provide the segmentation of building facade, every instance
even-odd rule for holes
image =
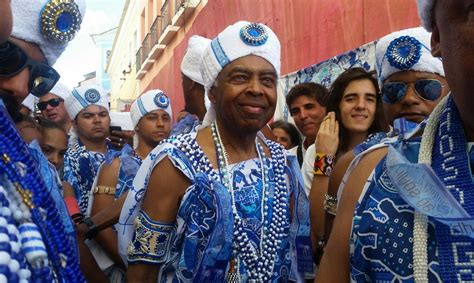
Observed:
[[[175,111],[181,110],[184,105],[181,87],[180,63],[186,49],[189,36],[195,34],[211,38],[228,25],[240,20],[264,23],[273,29],[280,39],[282,47],[282,75],[301,69],[377,39],[393,31],[419,25],[415,0],[258,0],[141,0],[139,1],[126,1],[124,13],[130,21],[122,20],[115,42],[108,68],[112,84],[112,99],[125,97],[121,88],[129,79],[135,89],[128,89],[128,97],[133,98],[147,90],[157,88],[164,90],[170,97]],[[130,61],[130,72],[125,79],[125,83],[120,81],[123,77],[119,74],[122,67],[119,61],[124,57],[123,52],[130,38],[135,39],[136,33],[134,60]]]

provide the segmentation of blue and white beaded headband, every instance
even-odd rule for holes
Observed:
[[[168,97],[162,92],[159,92],[154,96],[153,101],[158,108],[165,110],[168,108],[170,101]],[[142,98],[143,97],[139,97],[137,100],[137,105],[140,112],[143,116],[150,112],[151,111],[147,111],[143,103]]]
[[[378,53],[377,48],[381,48],[383,51],[383,39],[377,43],[376,50],[376,54],[377,58],[376,63],[379,80],[379,84],[382,85],[386,78],[396,72],[409,70],[434,73],[444,76],[443,66],[442,68],[441,58],[436,58],[432,56],[430,48],[423,43],[424,41],[430,39],[423,38],[424,34],[420,34],[421,40],[415,37],[408,35],[399,36],[389,42],[382,56]],[[420,28],[407,30],[406,32],[414,33],[419,32]],[[429,37],[428,33],[425,37]]]
[[[73,89],[72,94],[75,99],[80,103],[83,108],[87,108],[90,104],[94,104],[98,102],[99,101],[101,97],[99,92],[95,89],[91,88],[86,91],[84,95],[84,98],[80,95],[76,89]]]
[[[241,41],[247,45],[256,47],[264,45],[267,41],[269,36],[264,26],[258,23],[250,23],[240,28],[239,34]],[[222,47],[220,42],[219,37],[217,37],[211,41],[211,47],[216,58],[222,68],[229,64],[230,60]]]
[[[41,18],[40,22],[41,26],[41,33],[46,39],[55,43],[63,44],[68,42],[73,39],[78,31],[79,31],[82,18],[78,5],[72,0],[49,0],[44,7],[41,13]]]

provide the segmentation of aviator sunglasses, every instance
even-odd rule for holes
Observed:
[[[401,101],[405,97],[408,90],[409,85],[413,85],[415,92],[418,96],[424,100],[429,101],[435,101],[441,96],[442,92],[442,88],[446,86],[436,79],[421,79],[414,82],[409,83],[399,82],[393,82],[385,83],[382,88],[382,99],[384,103],[391,104],[395,104]]]
[[[36,103],[39,110],[43,111],[47,108],[48,104],[52,107],[56,107],[59,106],[60,103],[64,101],[64,99],[60,98],[52,98],[52,99],[45,101]]]
[[[30,71],[29,74],[29,79],[28,86],[30,93],[38,97],[45,95],[51,90],[59,79],[60,75],[50,66],[45,63],[39,62],[30,58],[23,50],[11,42],[8,42],[0,48],[0,77],[11,77],[16,75],[21,72],[24,68],[28,67]]]

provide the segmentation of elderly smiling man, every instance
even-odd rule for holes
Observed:
[[[125,223],[125,237],[129,239],[127,279],[132,281],[161,282],[173,280],[203,282],[287,281],[289,277],[299,279],[312,269],[309,241],[308,201],[303,191],[297,163],[295,157],[290,161],[281,147],[263,137],[259,132],[273,115],[276,103],[276,88],[280,67],[280,43],[274,32],[262,24],[241,21],[229,26],[214,39],[204,53],[201,69],[212,106],[203,122],[211,124],[196,133],[171,139],[157,147],[144,162],[138,173],[121,215],[120,223]]]

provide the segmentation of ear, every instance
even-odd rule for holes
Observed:
[[[437,23],[433,23],[433,27],[431,37],[431,54],[435,57],[442,57],[441,51],[440,40],[439,30],[436,24]]]
[[[217,98],[216,92],[216,88],[213,86],[209,91],[208,95],[209,99],[211,102],[211,103],[215,104],[216,102],[216,96]]]

